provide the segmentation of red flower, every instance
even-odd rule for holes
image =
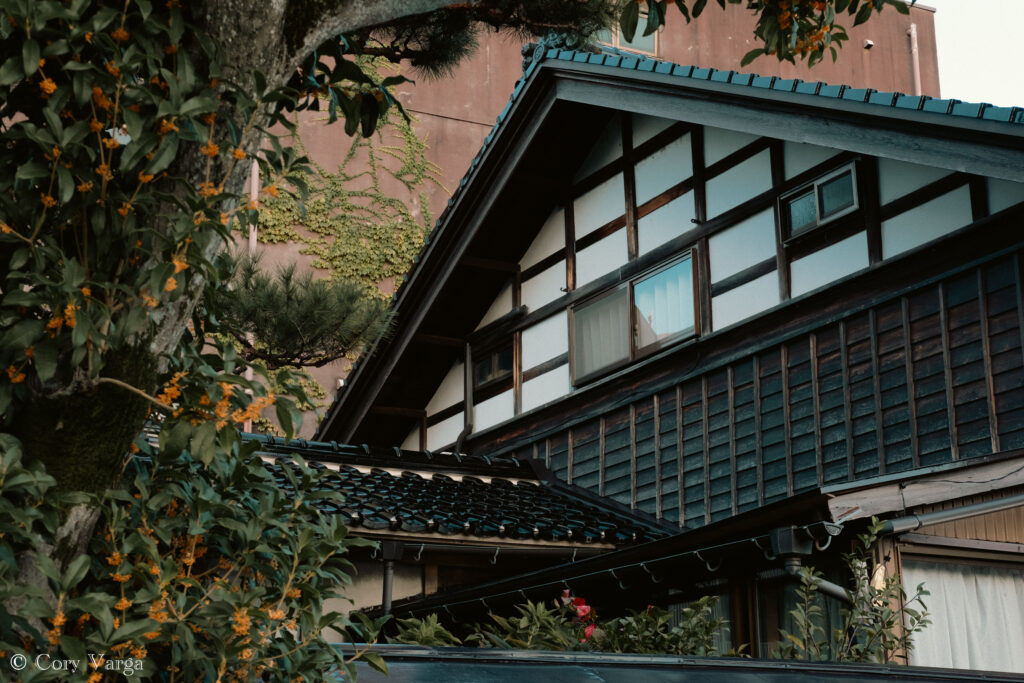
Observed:
[[[584,642],[592,637],[595,629],[595,624],[590,624],[584,628],[584,637],[580,639],[580,642]]]

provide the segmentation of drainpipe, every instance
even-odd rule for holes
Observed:
[[[404,546],[402,542],[388,541],[381,544],[382,557],[384,570],[383,577],[382,600],[382,611],[386,614],[390,614],[392,603],[394,568],[394,564],[396,560],[400,560],[404,551]]]
[[[810,525],[806,527],[791,526],[773,529],[770,533],[772,553],[783,561],[783,570],[791,577],[801,580],[802,557],[811,555],[816,541],[814,534],[820,528],[819,534],[830,538],[841,532],[842,527],[835,525]],[[850,604],[853,602],[844,588],[822,578],[816,578],[815,583],[817,590],[824,594]]]
[[[934,512],[897,518],[886,521],[879,533],[888,535],[905,533],[916,530],[922,527],[1000,511],[1024,505],[1024,493],[1003,498]]]
[[[913,77],[913,95],[918,96],[922,95],[921,74],[917,29],[915,23],[911,23],[906,32],[910,39],[910,50],[912,63]]]
[[[251,161],[250,188],[250,198],[252,202],[256,202],[259,196],[260,186],[259,166],[255,158]],[[257,243],[257,225],[254,223],[249,225],[248,242],[248,249],[250,257],[254,256]],[[253,370],[251,365],[247,365],[244,376],[247,381],[253,381]],[[252,432],[252,420],[246,420],[243,425],[244,432]],[[250,345],[254,345],[255,340],[253,333],[246,333],[247,340]],[[246,392],[252,394],[250,389]]]

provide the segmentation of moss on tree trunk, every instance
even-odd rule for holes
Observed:
[[[132,442],[139,433],[149,412],[150,403],[145,399],[117,386],[101,383],[87,391],[58,398],[38,398],[30,402],[16,419],[13,432],[21,440],[26,457],[41,461],[60,489],[100,493],[115,483]],[[110,358],[103,374],[145,389],[153,388],[156,362],[144,349]]]

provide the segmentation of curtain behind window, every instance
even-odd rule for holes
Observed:
[[[904,588],[911,597],[921,582],[931,595],[924,598],[932,622],[916,638],[909,662],[914,665],[1024,673],[1024,568],[1008,568],[967,564],[941,563],[906,558],[902,563]]]
[[[576,377],[581,377],[629,357],[629,346],[628,293],[626,289],[622,289],[583,307],[578,307],[574,312]]]

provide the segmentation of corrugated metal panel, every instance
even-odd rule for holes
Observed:
[[[951,538],[1024,544],[1024,506],[1011,509],[923,527],[915,533]],[[914,511],[914,515],[956,508],[972,504],[994,500],[1024,492],[1024,486],[988,494],[963,498],[934,505],[922,506]]]

